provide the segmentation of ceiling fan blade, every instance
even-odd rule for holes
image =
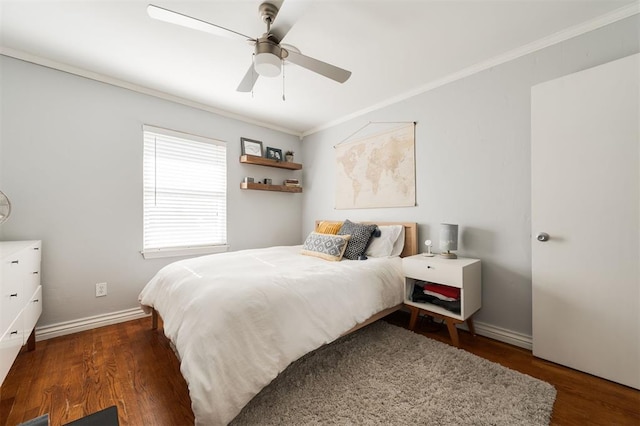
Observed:
[[[288,0],[287,2],[283,1],[279,8],[274,24],[271,29],[271,33],[275,35],[278,39],[281,42],[293,26],[306,12],[313,3],[310,1],[300,1]]]
[[[147,12],[150,17],[158,20],[209,33],[219,36],[225,37],[242,41],[253,40],[253,38],[229,29],[195,18],[157,6],[149,4],[147,8]]]
[[[255,70],[253,64],[251,64],[244,77],[240,83],[237,89],[238,92],[251,92],[259,76],[259,75]]]
[[[301,54],[294,51],[288,50],[286,58],[288,61],[329,78],[340,83],[343,83],[348,80],[351,75],[351,72],[327,63],[318,60]]]

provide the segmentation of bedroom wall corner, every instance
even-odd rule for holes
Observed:
[[[263,246],[300,244],[302,201],[300,194],[293,194],[239,190],[243,176],[283,178],[276,172],[255,166],[239,164],[240,137],[262,140],[267,145],[300,152],[300,142],[298,137],[118,87],[0,55],[1,124],[0,179],[2,190],[9,194],[14,208],[10,220],[2,226],[4,240],[42,239],[43,313],[39,323],[40,327],[71,323],[94,317],[137,308],[137,294],[158,269],[178,258],[144,260],[141,255],[142,239],[142,124],[148,124],[226,141],[228,166],[228,242],[232,250]],[[108,296],[95,298],[95,284],[99,282],[108,282]]]
[[[302,146],[306,161],[304,173],[303,234],[310,232],[315,219],[402,221],[413,221],[419,224],[419,251],[424,251],[423,241],[428,238],[437,241],[439,223],[447,222],[460,224],[459,255],[482,259],[483,307],[474,318],[495,338],[503,334],[505,342],[522,341],[523,348],[530,344],[532,322],[531,289],[531,219],[530,92],[532,85],[640,52],[640,14],[614,23],[464,78],[305,137]],[[333,146],[355,132],[368,122],[392,122],[416,121],[416,187],[417,205],[413,207],[375,209],[335,210],[334,200],[336,164]]]

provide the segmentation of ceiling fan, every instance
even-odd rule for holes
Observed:
[[[285,60],[331,79],[340,83],[347,81],[352,72],[302,54],[293,47],[282,45],[281,42],[293,24],[285,18],[280,19],[277,26],[272,27],[277,16],[282,8],[283,1],[279,1],[281,7],[276,6],[276,0],[272,2],[263,2],[259,7],[259,14],[267,26],[267,31],[260,38],[253,38],[230,29],[195,18],[151,4],[147,8],[147,12],[151,18],[233,39],[248,42],[255,47],[253,62],[237,88],[238,92],[251,92],[259,76],[274,77],[279,75]],[[305,2],[289,2],[296,4],[291,8],[288,3],[284,10],[288,9],[299,12],[295,6]]]

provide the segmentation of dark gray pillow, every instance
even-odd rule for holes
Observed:
[[[352,222],[346,219],[337,234],[338,235],[352,235],[345,251],[343,257],[347,259],[355,260],[364,255],[365,252],[373,233],[378,226],[374,224],[366,225]]]

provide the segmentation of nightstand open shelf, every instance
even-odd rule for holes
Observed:
[[[403,265],[406,290],[404,304],[411,312],[409,328],[414,331],[419,313],[424,313],[435,318],[444,320],[448,328],[453,344],[459,347],[459,340],[456,325],[461,323],[466,322],[470,332],[475,334],[471,316],[481,307],[481,260],[468,258],[448,259],[436,256],[428,257],[419,255],[403,258]],[[413,302],[412,297],[415,281],[422,281],[460,288],[460,313],[456,313],[434,304],[424,302]]]

